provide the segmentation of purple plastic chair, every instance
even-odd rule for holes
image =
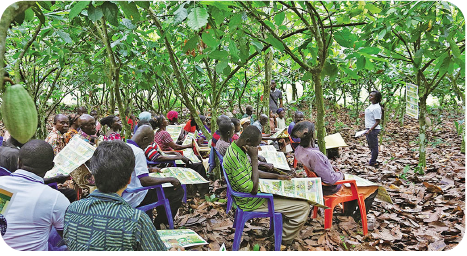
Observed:
[[[233,225],[235,229],[234,241],[232,247],[232,251],[238,251],[241,242],[241,238],[243,231],[245,223],[250,219],[255,218],[263,218],[270,217],[270,230],[274,230],[275,247],[275,251],[280,251],[282,238],[282,214],[274,212],[273,194],[259,193],[255,195],[248,193],[243,193],[232,190],[229,180],[224,168],[224,164],[221,164],[223,172],[227,185],[228,194],[230,198],[228,199],[233,200],[233,196],[240,197],[259,198],[263,198],[267,199],[268,205],[268,212],[244,211],[237,206],[235,213],[235,217]]]
[[[152,165],[153,166],[158,165],[163,163],[167,163],[171,164],[175,167],[176,167],[176,163],[175,160],[161,161],[152,161],[146,160],[148,166]],[[186,184],[181,184],[182,187],[184,191],[184,196],[182,200],[185,204],[187,200],[187,193]]]
[[[127,189],[122,193],[134,193],[150,189],[156,189],[157,197],[158,198],[157,202],[152,203],[144,206],[137,207],[135,208],[145,212],[155,208],[158,206],[163,205],[165,208],[169,226],[170,229],[174,229],[173,219],[170,206],[169,201],[165,196],[162,186],[163,185],[155,185],[151,186],[143,187],[131,189]]]

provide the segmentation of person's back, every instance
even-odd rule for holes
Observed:
[[[123,141],[103,141],[97,148],[90,160],[90,169],[95,178],[97,189],[87,197],[71,204],[66,211],[65,219],[64,239],[70,251],[110,251],[133,250],[167,250],[160,238],[148,215],[131,207],[121,196],[130,181],[132,172],[135,168],[135,157],[131,148]]]
[[[156,237],[153,237],[154,242],[149,245],[142,243],[139,238],[142,233],[154,228],[148,216],[143,212],[133,208],[121,197],[117,194],[113,193],[101,193],[98,189],[85,198],[71,204],[66,211],[65,220],[66,225],[64,234],[65,240],[69,250],[74,251],[112,251],[121,250],[125,251],[154,250],[165,250],[165,248],[155,242]]]
[[[69,204],[68,200],[64,195],[44,184],[43,175],[53,167],[53,149],[49,144],[41,140],[32,140],[25,144],[19,151],[20,169],[8,176],[4,176],[0,177],[0,188],[7,194],[11,194],[11,200],[3,213],[8,224],[8,228],[6,234],[2,237],[8,245],[14,249],[31,251],[48,250],[48,239],[53,226],[60,233],[64,226],[63,220],[65,211]]]

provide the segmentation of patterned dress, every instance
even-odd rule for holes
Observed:
[[[64,135],[54,127],[52,131],[49,134],[46,139],[46,142],[50,144],[52,146],[55,155],[61,151],[65,146],[66,144]]]

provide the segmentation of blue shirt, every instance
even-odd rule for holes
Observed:
[[[72,203],[65,212],[65,219],[64,238],[69,250],[76,251],[148,251],[167,251],[148,215],[141,211],[133,208],[121,197],[115,193],[103,193],[98,190],[94,190],[88,197]]]

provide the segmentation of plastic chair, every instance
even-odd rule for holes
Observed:
[[[144,190],[155,189],[156,189],[157,196],[158,200],[156,202],[146,205],[137,207],[135,208],[145,212],[155,208],[158,206],[163,205],[165,208],[169,226],[170,229],[174,229],[173,219],[170,206],[169,201],[165,196],[162,186],[163,185],[155,185],[151,186],[143,187],[131,189],[127,189],[122,193],[134,193],[139,192]]]
[[[4,137],[0,136],[0,147],[3,143],[3,138]]]
[[[3,167],[0,167],[0,176],[8,176],[12,173],[10,171]]]
[[[365,203],[363,194],[358,193],[358,188],[355,180],[339,180],[334,185],[349,183],[352,192],[352,196],[345,196],[333,195],[323,196],[325,206],[330,207],[324,210],[325,218],[324,225],[326,229],[330,229],[332,225],[332,220],[334,207],[338,204],[354,200],[358,200],[358,205],[360,210],[362,226],[364,235],[367,235],[368,231],[366,211]],[[305,166],[304,167],[305,171],[308,177],[318,177],[315,173]],[[313,206],[313,218],[314,220],[317,216],[318,207]]]
[[[270,230],[274,230],[275,246],[275,250],[279,252],[281,248],[282,234],[282,214],[274,212],[274,208],[273,195],[271,194],[259,193],[255,195],[248,193],[244,193],[233,191],[229,182],[228,177],[225,171],[223,164],[221,166],[227,184],[227,188],[230,201],[232,201],[234,196],[238,197],[259,198],[263,198],[267,199],[268,205],[268,212],[244,211],[237,206],[235,213],[235,219],[233,225],[235,229],[234,240],[232,247],[232,251],[238,251],[241,242],[241,238],[243,231],[245,223],[250,219],[255,218],[270,218]]]

